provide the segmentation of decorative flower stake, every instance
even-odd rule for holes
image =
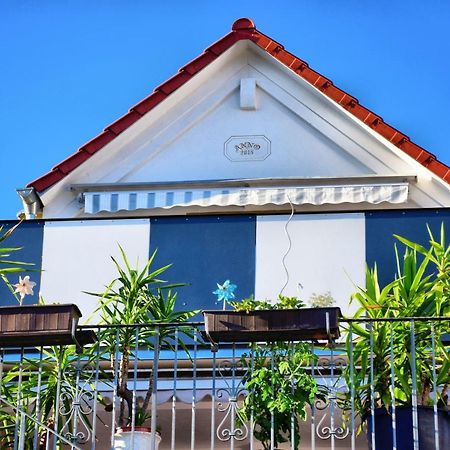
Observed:
[[[218,282],[217,285],[218,289],[217,289],[212,293],[218,296],[218,302],[222,301],[223,299],[223,310],[227,309],[226,308],[226,302],[230,300],[235,298],[235,296],[234,292],[237,287],[237,285],[231,283],[230,280],[226,280],[221,286]]]

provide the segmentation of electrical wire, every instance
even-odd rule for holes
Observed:
[[[286,276],[286,281],[282,288],[279,295],[283,295],[284,290],[288,286],[290,277],[288,269],[285,261],[292,248],[292,242],[288,229],[289,224],[291,221],[293,217],[294,213],[294,207],[292,203],[288,193],[286,193],[286,196],[289,202],[291,209],[291,213],[289,217],[284,226],[284,231],[286,236],[288,240],[288,247],[282,259],[282,263]]]

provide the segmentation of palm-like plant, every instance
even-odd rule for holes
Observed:
[[[432,403],[431,395],[433,384],[433,366],[431,358],[432,339],[431,334],[431,325],[434,330],[434,347],[436,366],[436,386],[443,386],[440,392],[434,393],[440,404],[446,403],[447,385],[450,381],[450,357],[439,338],[440,334],[445,332],[446,323],[442,321],[432,321],[433,317],[447,316],[450,311],[449,278],[450,269],[449,254],[450,250],[445,244],[445,234],[442,228],[440,243],[436,241],[430,232],[430,248],[426,248],[399,236],[395,236],[407,246],[402,263],[396,250],[398,275],[394,281],[383,287],[379,285],[376,266],[366,271],[366,288],[360,288],[353,298],[360,306],[355,314],[355,318],[368,319],[366,327],[355,322],[351,323],[351,332],[347,336],[347,351],[357,365],[353,368],[348,367],[345,375],[347,383],[354,391],[353,399],[356,409],[363,418],[370,414],[372,395],[376,408],[382,407],[389,409],[394,401],[397,406],[412,405],[414,396],[413,385],[417,388],[416,392],[417,404],[426,406]],[[408,321],[371,321],[370,319],[398,319],[405,317],[430,317],[430,321],[417,320],[412,324]],[[428,275],[429,269],[434,266],[435,272]],[[371,363],[373,368],[373,378],[371,379],[370,369]],[[423,257],[421,263],[417,257],[420,252]]]
[[[21,222],[20,222],[3,232],[4,226],[0,226],[0,277],[6,285],[18,302],[21,304],[21,298],[16,294],[7,277],[7,274],[21,273],[29,269],[25,266],[31,266],[34,264],[10,259],[12,253],[16,252],[22,249],[22,247],[3,247],[3,243],[17,228]]]
[[[149,408],[153,389],[153,376],[149,375],[147,390],[144,400],[133,409],[133,393],[128,386],[130,363],[130,358],[138,358],[137,352],[139,348],[149,349],[157,353],[157,358],[163,345],[172,348],[175,341],[175,331],[173,327],[159,327],[156,336],[156,325],[167,323],[184,323],[199,311],[176,311],[176,294],[171,289],[182,285],[170,285],[158,277],[171,266],[169,265],[150,270],[157,252],[154,252],[141,270],[131,267],[124,250],[120,247],[123,263],[123,267],[116,259],[112,258],[118,273],[118,277],[114,279],[103,293],[97,294],[91,294],[100,298],[100,304],[96,311],[101,316],[101,322],[112,326],[103,330],[101,334],[101,340],[110,356],[111,371],[118,365],[118,380],[117,393],[121,399],[118,426],[126,426],[131,424],[142,425],[150,416]],[[178,327],[178,344],[185,349],[185,342],[181,335],[191,335],[187,327]],[[127,407],[127,416],[125,416],[125,407]]]
[[[18,439],[17,433],[19,425],[19,415],[9,406],[15,404],[17,400],[17,384],[15,383],[11,385],[3,385],[2,390],[0,410],[0,441],[2,444],[1,449],[13,449],[15,443]],[[20,433],[24,443],[24,450],[33,450],[33,439],[36,443],[37,448],[41,448],[38,444],[42,436],[39,435],[39,430],[35,440],[34,438],[34,425],[33,421],[26,417],[25,422],[20,428]],[[31,411],[31,405],[27,397],[22,397],[21,410]]]
[[[80,383],[86,382],[86,372],[82,372],[78,378],[75,374],[76,368],[75,361],[83,359],[83,365],[88,364],[93,355],[87,351],[81,355],[76,353],[74,345],[65,347],[51,347],[47,349],[38,348],[42,353],[42,358],[39,362],[31,357],[24,358],[21,363],[14,364],[2,373],[1,384],[0,423],[0,430],[1,448],[13,448],[18,429],[17,419],[18,415],[8,405],[18,405],[20,409],[28,414],[24,423],[20,428],[20,435],[26,449],[37,448],[39,442],[44,442],[46,431],[36,421],[44,424],[56,431],[60,430],[66,422],[68,434],[71,434],[71,423],[66,421],[59,413],[59,409],[64,412],[72,409],[72,400],[77,389],[76,380]],[[18,251],[23,247],[6,247],[0,246],[0,276],[20,305],[23,297],[16,294],[7,277],[8,274],[20,273],[28,269],[32,264],[9,259],[12,253]],[[3,225],[0,229],[0,245],[17,229],[21,222],[3,232]],[[90,428],[88,416],[81,408],[78,420],[82,421],[86,429]],[[27,276],[24,282],[35,285],[29,281]],[[59,420],[55,423],[59,414]]]
[[[30,357],[26,357],[19,363],[14,364],[9,370],[4,373],[2,380],[2,399],[7,400],[0,406],[0,436],[5,448],[13,444],[18,431],[17,417],[16,412],[7,407],[7,403],[16,405],[22,411],[29,413],[20,429],[20,434],[26,449],[39,448],[45,448],[47,429],[38,424],[44,424],[56,434],[63,435],[67,440],[79,443],[85,442],[91,434],[91,422],[89,417],[92,411],[90,404],[94,399],[94,378],[91,371],[86,368],[91,367],[96,354],[87,350],[77,354],[75,346],[54,346],[42,350],[42,358],[38,359]],[[76,422],[78,429],[76,436],[73,427]],[[74,402],[79,406],[74,408]]]
[[[432,308],[432,313],[437,316],[447,316],[450,312],[450,245],[446,244],[445,229],[443,223],[441,226],[439,241],[435,239],[429,227],[427,227],[430,239],[430,246],[428,249],[419,244],[406,239],[400,236],[394,235],[397,239],[415,252],[420,254],[428,260],[434,266],[435,271],[431,289],[433,295],[434,303],[428,308]]]

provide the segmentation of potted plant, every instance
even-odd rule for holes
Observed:
[[[251,352],[242,356],[241,361],[246,370],[242,381],[247,394],[237,415],[239,421],[243,423],[253,419],[253,435],[262,445],[264,450],[275,448],[281,443],[290,441],[292,449],[298,449],[300,441],[300,432],[299,421],[306,420],[307,408],[312,405],[319,394],[319,388],[309,369],[317,357],[311,352],[309,344],[302,342],[277,341],[266,344],[251,344]],[[230,302],[234,309],[241,312],[262,310],[281,311],[304,307],[303,302],[295,297],[286,297],[280,295],[277,303],[271,304],[265,301],[258,301],[251,298],[245,299],[239,302]]]
[[[16,273],[22,273],[27,269],[23,266],[29,266],[33,264],[11,260],[10,259],[11,253],[15,252],[21,249],[20,247],[9,248],[3,247],[3,243],[0,247],[0,278],[6,283],[7,287],[11,290],[14,296],[14,290],[13,290],[9,281],[6,276],[7,274]],[[4,226],[0,226],[0,244],[6,240],[14,231],[19,225],[20,225],[21,221],[14,226],[3,232]],[[35,284],[30,285],[31,291]],[[29,280],[29,276],[27,280]]]
[[[440,447],[445,449],[450,441],[450,417],[448,413],[448,398],[447,387],[450,380],[450,356],[439,338],[448,328],[448,321],[432,321],[433,317],[449,316],[450,310],[450,249],[445,242],[445,234],[442,228],[440,241],[435,240],[430,231],[430,247],[426,248],[399,236],[395,237],[406,246],[402,265],[397,251],[398,277],[386,286],[379,287],[376,265],[373,269],[366,269],[366,288],[359,288],[352,298],[360,304],[354,318],[366,319],[366,327],[356,322],[351,323],[346,345],[348,356],[355,362],[345,370],[345,377],[350,391],[346,399],[348,408],[352,402],[363,423],[367,424],[370,449],[374,441],[377,448],[389,449],[393,446],[392,429],[393,413],[395,410],[397,448],[414,448],[413,422],[414,410],[417,404],[418,436],[420,449],[435,449],[434,434],[434,415],[433,406],[437,407]],[[391,321],[404,317],[430,317],[429,321],[417,320],[413,322],[403,320]],[[434,331],[434,344],[432,338],[431,325]],[[434,273],[427,274],[432,266]],[[372,417],[372,405],[376,409]],[[434,362],[432,353],[434,348]]]
[[[198,311],[176,311],[176,294],[171,289],[180,285],[169,285],[159,277],[170,265],[151,270],[156,253],[155,251],[141,270],[132,267],[121,247],[120,250],[123,261],[123,267],[113,258],[118,274],[103,293],[89,293],[100,298],[100,303],[97,311],[100,315],[102,324],[112,325],[102,331],[100,338],[110,356],[111,370],[118,366],[118,375],[117,394],[120,399],[115,448],[131,448],[131,441],[134,440],[135,448],[145,448],[152,445],[152,432],[145,424],[151,419],[151,401],[154,388],[152,372],[156,367],[150,371],[145,395],[143,401],[136,401],[133,408],[133,393],[128,386],[130,366],[130,359],[139,357],[136,353],[142,348],[156,352],[156,361],[163,346],[173,348],[176,334],[173,327],[159,327],[157,344],[155,346],[155,325],[167,323],[183,324]],[[180,348],[186,348],[183,336],[190,336],[189,328],[180,326],[178,330],[178,341]],[[155,429],[156,448],[160,440],[159,435]],[[135,328],[140,325],[145,325],[140,327],[137,334]],[[155,417],[152,423],[156,423]]]
[[[307,416],[307,408],[313,404],[318,393],[318,386],[314,378],[307,370],[316,358],[311,351],[308,344],[301,342],[293,343],[277,342],[262,346],[253,346],[252,354],[244,354],[247,370],[243,378],[243,384],[247,390],[247,394],[239,411],[238,417],[243,421],[250,421],[253,416],[254,436],[261,444],[264,450],[275,449],[283,442],[290,442],[293,449],[298,449],[300,442],[300,432],[299,421],[305,421]]]
[[[76,343],[81,347],[82,343],[92,342],[93,337],[92,333],[81,332],[77,335],[77,326],[81,313],[77,306],[72,304],[46,304],[39,302],[34,305],[23,305],[24,298],[28,295],[34,295],[33,289],[37,283],[30,280],[30,276],[20,276],[17,284],[11,284],[7,277],[7,274],[23,273],[32,264],[9,259],[11,254],[22,248],[18,247],[11,248],[0,246],[0,271],[0,275],[19,305],[13,306],[0,306],[0,346],[5,347],[11,346],[15,347],[24,346],[67,344]],[[0,235],[0,245],[8,238],[20,224],[20,222],[13,227],[7,230]],[[0,227],[0,234],[4,228]]]
[[[331,341],[339,337],[339,318],[341,314],[339,307],[307,308],[295,297],[287,297],[280,295],[276,304],[266,301],[262,302],[249,298],[239,302],[229,302],[235,309],[231,311],[221,310],[212,310],[203,311],[205,322],[205,334],[212,343],[225,342],[241,342],[309,340],[327,340]]]
[[[1,383],[0,418],[0,438],[3,448],[14,448],[14,442],[22,441],[25,450],[38,449],[46,449],[53,440],[58,445],[67,444],[84,444],[92,439],[92,429],[90,417],[92,413],[92,401],[94,401],[94,375],[91,370],[86,370],[98,355],[86,348],[81,355],[74,345],[40,348],[40,357],[36,358],[29,352],[17,362],[4,366]],[[22,411],[28,414],[22,416]],[[97,400],[102,401],[100,395]]]
[[[335,301],[330,291],[327,291],[321,294],[315,293],[315,292],[310,296],[309,301],[310,306],[314,308],[329,307],[333,306],[335,303]]]

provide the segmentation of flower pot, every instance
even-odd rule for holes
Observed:
[[[132,427],[123,427],[118,429],[115,435],[115,441],[114,450],[153,450],[152,445],[152,437],[150,428],[138,426],[136,426],[133,433]],[[155,444],[154,449],[158,450],[161,439],[160,433],[156,432],[155,435]],[[134,441],[133,439],[133,435],[134,433]]]
[[[396,407],[396,437],[398,450],[408,450],[414,448],[412,406]],[[434,411],[432,407],[422,406],[417,406],[418,420],[418,424],[419,446],[420,450],[435,450],[435,444]],[[375,443],[377,449],[389,450],[393,448],[392,429],[392,413],[384,408],[377,408],[375,411]],[[438,409],[439,444],[441,449],[448,448],[450,440],[450,412],[446,410]],[[369,449],[372,449],[372,424],[371,415],[366,418],[368,430],[368,439]]]
[[[233,311],[203,311],[205,322],[205,334],[212,343],[224,342],[292,341],[309,340],[327,340],[339,337],[339,318],[342,312],[336,306],[327,308],[310,308],[275,310]]]
[[[51,304],[47,305],[23,305],[0,307],[0,347],[19,347],[49,345],[57,345],[82,344],[95,341],[95,334],[91,331],[83,331],[77,332],[78,321],[81,316],[81,312],[77,306],[73,304]]]

